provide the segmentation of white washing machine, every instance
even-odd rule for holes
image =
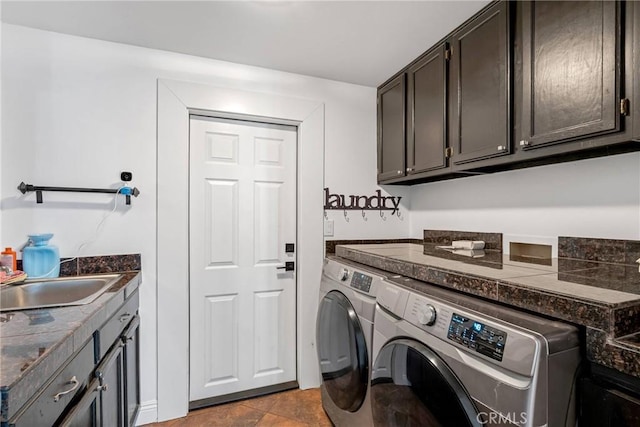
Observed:
[[[321,392],[323,407],[333,423],[339,427],[368,427],[372,425],[372,418],[370,400],[370,376],[372,360],[371,355],[374,317],[376,304],[376,292],[383,278],[353,265],[326,258],[320,288],[320,300],[317,317],[317,349],[322,377]]]
[[[538,426],[561,427],[575,426],[575,384],[580,358],[578,331],[574,327],[438,288],[429,286],[429,296],[412,292],[403,287],[385,282],[378,290],[374,334],[374,365],[372,369],[371,400],[374,425],[387,427],[398,426]]]

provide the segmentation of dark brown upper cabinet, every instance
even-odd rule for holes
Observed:
[[[407,174],[418,174],[441,170],[448,167],[448,159],[446,155],[447,143],[447,123],[446,119],[447,103],[447,62],[446,58],[447,46],[443,43],[427,53],[408,68],[408,97],[409,109],[407,129],[409,128],[407,146]]]
[[[495,4],[459,29],[451,38],[450,65],[450,145],[453,150],[453,165],[461,165],[484,159],[507,155],[512,152],[511,131],[511,92],[510,88],[511,66],[511,56],[510,52],[511,34],[510,2],[501,2]]]
[[[378,89],[377,99],[378,120],[378,182],[384,181],[405,176],[406,172],[406,160],[405,156],[406,140],[406,111],[406,78],[404,72]]]
[[[621,64],[620,3],[611,1],[538,1],[522,3],[522,77],[523,91],[520,147],[525,150],[561,143],[572,140],[620,131],[621,104],[620,87]]]
[[[378,183],[410,184],[575,160],[640,150],[640,122],[640,109],[636,107],[640,100],[640,1],[494,1],[432,47],[378,89]]]

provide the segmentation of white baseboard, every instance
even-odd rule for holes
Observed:
[[[147,424],[154,423],[157,421],[157,400],[149,400],[151,401],[142,402],[140,408],[136,421],[136,426],[139,426]]]

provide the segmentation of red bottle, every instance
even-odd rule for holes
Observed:
[[[4,260],[5,256],[11,256],[12,258],[12,263],[11,267],[13,271],[17,270],[17,252],[13,251],[11,247],[6,247],[4,251],[1,252],[2,257]]]

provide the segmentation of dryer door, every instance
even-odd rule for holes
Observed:
[[[398,426],[415,426],[444,427],[481,426],[480,417],[470,397],[456,376],[437,354],[420,342],[409,339],[400,338],[392,340],[384,345],[377,357],[372,371],[371,396],[374,425],[387,427]]]
[[[339,291],[331,291],[324,296],[319,306],[317,322],[317,344],[320,367],[325,388],[333,402],[340,408],[347,411],[354,412],[358,410],[364,401],[367,390],[369,370],[369,361],[364,333],[356,312],[347,297]]]

